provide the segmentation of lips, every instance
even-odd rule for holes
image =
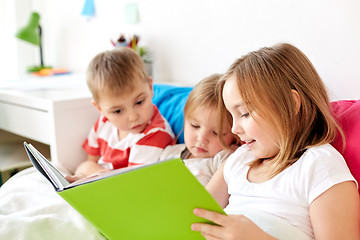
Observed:
[[[136,125],[131,128],[131,130],[136,130],[142,126],[141,124],[137,125]]]
[[[194,148],[197,152],[204,153],[208,151],[203,148],[199,147],[194,147]]]
[[[255,143],[255,140],[250,140],[252,141],[244,141],[249,148]]]

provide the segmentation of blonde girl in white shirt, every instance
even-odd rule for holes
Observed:
[[[220,117],[225,116],[227,111],[231,114],[233,121],[232,132],[238,135],[245,144],[237,149],[222,165],[208,184],[207,188],[229,215],[224,215],[202,209],[195,209],[194,214],[212,221],[218,225],[199,223],[192,224],[192,229],[201,232],[206,239],[277,239],[274,235],[269,234],[253,221],[241,213],[251,210],[263,212],[283,220],[307,235],[311,239],[337,239],[356,240],[360,239],[359,195],[357,189],[357,184],[341,155],[329,144],[340,130],[331,113],[329,99],[324,84],[308,58],[297,48],[289,44],[280,44],[273,47],[263,48],[250,53],[235,61],[219,83],[218,88],[221,94]]]

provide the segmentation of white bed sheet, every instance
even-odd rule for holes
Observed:
[[[36,169],[32,167],[17,174],[8,180],[0,189],[0,239],[6,239],[10,240],[15,239],[33,240],[49,239],[56,240],[73,239],[102,240],[106,239],[83,217],[64,200],[59,196],[50,184]]]
[[[21,172],[11,178],[0,188],[0,239],[15,240],[21,239],[28,240],[40,240],[44,239],[59,240],[70,239],[75,240],[79,239],[94,240],[107,240],[94,227],[64,200],[58,195],[50,183],[33,167]],[[293,239],[306,240],[310,238],[304,233],[282,220],[261,212],[252,211],[238,213],[245,215],[257,224],[265,231],[281,240]]]

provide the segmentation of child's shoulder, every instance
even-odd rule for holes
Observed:
[[[227,159],[233,152],[225,149],[224,149],[220,151],[213,157],[214,161],[216,160],[217,161],[221,161],[221,162]]]
[[[145,134],[156,131],[164,131],[174,136],[174,134],[172,130],[170,125],[166,119],[160,112],[156,106],[157,105],[153,105],[153,115],[148,125],[143,132]]]
[[[231,153],[227,158],[225,163],[224,170],[231,171],[235,170],[236,168],[236,171],[240,171],[243,169],[248,167],[249,163],[255,160],[255,156],[254,155],[251,151],[246,145],[242,145],[235,150],[235,152]]]
[[[98,132],[102,132],[113,133],[114,131],[109,129],[116,129],[116,128],[108,119],[108,118],[101,114],[98,118],[94,125],[93,126],[93,130],[98,133]]]
[[[178,158],[180,157],[182,152],[186,149],[186,145],[184,144],[177,144],[173,145],[169,145],[163,149],[163,150],[160,156],[159,160],[164,160],[174,158]]]
[[[298,176],[297,180],[305,184],[312,184],[312,190],[309,202],[310,202],[322,193],[334,185],[341,182],[348,181],[355,181],[343,157],[334,147],[329,144],[325,144],[318,146],[310,147],[300,158],[300,159],[287,169],[285,170],[289,176]]]
[[[229,156],[227,161],[231,161],[238,162],[242,164],[246,164],[255,160],[255,157],[249,148],[244,144],[245,145],[243,145],[239,147]]]
[[[323,169],[327,169],[327,171],[337,171],[336,168],[343,168],[347,169],[347,165],[343,157],[332,145],[328,144],[323,145],[311,147],[305,151],[303,155],[295,162],[303,167],[301,167],[304,171],[308,171],[305,169],[316,169],[318,168]]]
[[[342,156],[332,145],[328,144],[324,144],[324,145],[310,147],[310,148],[306,150],[299,160],[302,159],[306,162],[313,162],[315,159],[317,162],[321,162],[323,160],[328,162],[330,161],[331,162],[336,161],[345,162],[343,157]]]

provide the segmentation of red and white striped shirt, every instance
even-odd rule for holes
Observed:
[[[171,145],[175,143],[174,134],[167,120],[162,116],[157,107],[153,104],[153,115],[148,125],[143,132],[135,134],[130,133],[123,139],[119,142],[117,128],[105,117],[101,115],[90,132],[82,147],[88,155],[101,156],[98,162],[101,165],[105,168],[112,169],[116,169],[136,165],[155,162],[157,162],[162,151],[167,145]]]

